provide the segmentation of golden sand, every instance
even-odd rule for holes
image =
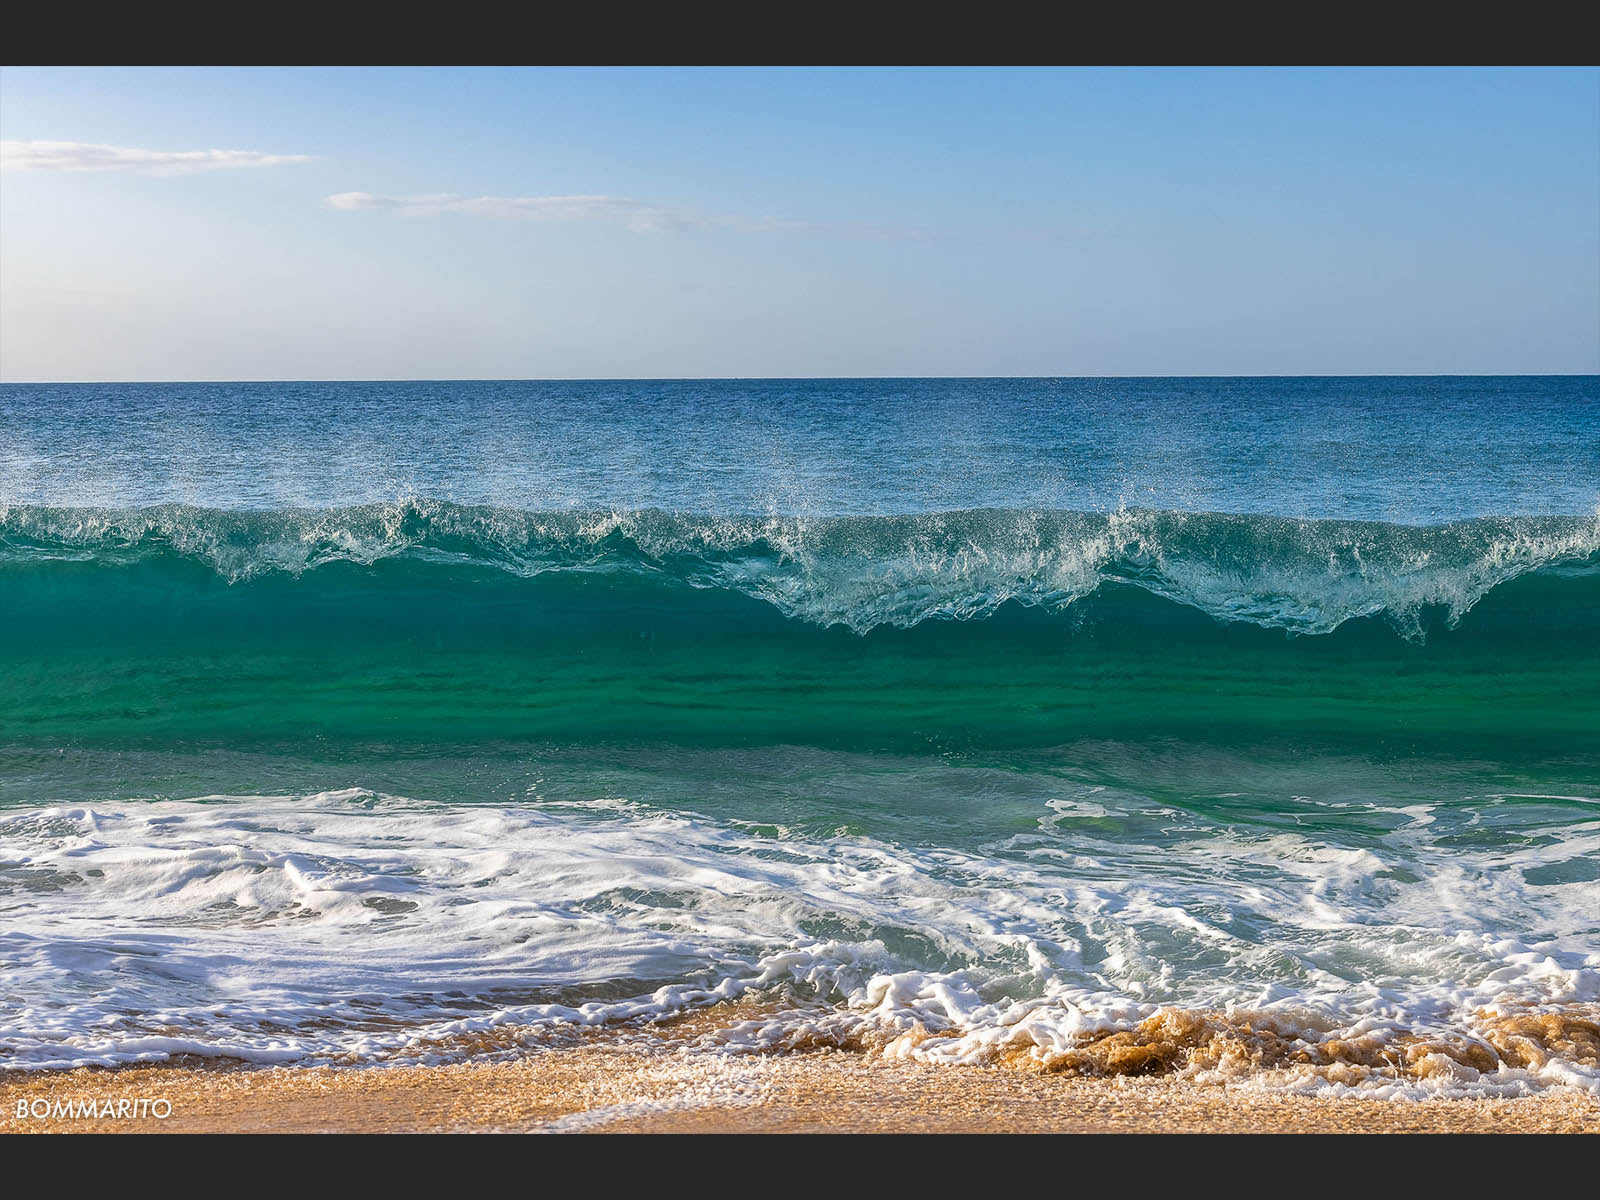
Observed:
[[[1221,1082],[1232,1065],[1240,1079],[1276,1069],[1357,1083],[1380,1070],[1413,1081],[1487,1055],[1514,1065],[1534,1065],[1550,1054],[1589,1063],[1600,1049],[1593,1009],[1484,1017],[1474,1041],[1451,1038],[1390,1041],[1380,1052],[1356,1041],[1320,1044],[1315,1057],[1266,1018],[1163,1010],[1133,1030],[1087,1040],[1077,1051],[1045,1057],[1001,1053],[990,1066],[942,1065],[901,1059],[883,1038],[810,1036],[765,1055],[718,1052],[731,1025],[784,1018],[772,1005],[739,1001],[656,1022],[555,1034],[536,1046],[510,1028],[435,1047],[462,1060],[449,1065],[250,1068],[209,1063],[0,1074],[0,1132],[84,1131],[165,1132],[442,1132],[446,1131],[659,1132],[1600,1132],[1600,1097],[1566,1088],[1520,1099],[1378,1099],[1348,1092],[1301,1094]],[[83,1104],[107,1116],[33,1115],[82,1109]]]
[[[1534,1098],[1408,1101],[1282,1094],[1156,1077],[1091,1078],[1000,1067],[954,1067],[893,1060],[836,1050],[780,1055],[736,1056],[685,1049],[658,1051],[593,1045],[537,1051],[515,1060],[429,1067],[220,1069],[158,1066],[0,1077],[0,1131],[290,1131],[923,1132],[1600,1132],[1600,1099],[1577,1092],[1551,1092]],[[18,1103],[139,1100],[170,1103],[169,1117],[18,1118]]]

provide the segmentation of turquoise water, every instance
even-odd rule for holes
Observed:
[[[1384,1064],[1336,1079],[1311,1059],[1338,1033],[1487,1045],[1488,1023],[1531,1007],[1583,1022],[1600,995],[1600,390],[1587,378],[98,385],[0,387],[0,991],[0,1063],[45,1066],[208,1053],[262,1060],[416,1058],[468,1030],[517,1039],[753,994],[796,1011],[734,1047],[929,1030],[915,1054],[972,1062],[1021,1046],[1044,1058],[1168,1008],[1267,1013],[1309,1057],[1268,1077],[1411,1092],[1597,1086],[1600,1068],[1576,1050],[1424,1068]]]

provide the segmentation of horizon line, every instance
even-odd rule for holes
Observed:
[[[1369,379],[1392,378],[1430,379],[1451,378],[1600,378],[1599,366],[1595,371],[1491,372],[1319,372],[1118,374],[1114,373],[991,375],[816,375],[652,376],[424,376],[297,378],[153,378],[131,379],[0,379],[0,386],[86,386],[191,384],[433,383],[619,383],[889,381],[943,381],[966,380],[1005,381],[1186,379]]]

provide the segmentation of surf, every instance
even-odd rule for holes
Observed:
[[[204,563],[230,583],[279,572],[296,576],[336,562],[370,565],[394,557],[446,567],[482,567],[524,579],[552,572],[622,573],[741,593],[768,602],[788,617],[824,626],[843,625],[858,633],[940,619],[985,617],[1007,602],[1061,610],[1110,583],[1125,583],[1216,617],[1302,633],[1326,633],[1357,617],[1383,613],[1404,633],[1420,633],[1419,613],[1437,607],[1453,623],[1496,586],[1527,572],[1560,566],[1586,573],[1600,572],[1600,515],[1482,518],[1429,526],[1120,508],[1107,513],[988,509],[895,516],[709,516],[649,510],[536,511],[409,498],[395,503],[338,508],[237,511],[166,505],[135,509],[0,506],[0,567],[47,561],[94,561],[116,566],[158,557]]]
[[[1501,796],[1439,805],[1368,805],[1382,838],[1298,823],[1252,824],[1233,811],[1174,813],[1160,802],[1055,780],[1033,789],[1030,821],[958,845],[746,822],[618,797],[459,806],[351,789],[297,796],[236,796],[40,807],[0,815],[0,900],[10,913],[0,944],[23,1002],[0,1036],[0,1068],[60,1069],[199,1056],[259,1063],[437,1062],[608,1037],[737,1000],[713,1048],[729,1053],[783,1053],[829,1047],[944,1063],[1006,1064],[1086,1074],[1154,1074],[1299,1089],[1355,1086],[1388,1095],[1524,1095],[1561,1085],[1600,1090],[1596,1044],[1597,960],[1567,947],[1591,933],[1592,878],[1553,882],[1552,867],[1595,848],[1595,804],[1514,808]],[[1496,887],[1483,888],[1450,835],[1488,827],[1502,831]],[[1159,841],[1104,822],[1142,809],[1162,819]],[[1557,827],[1563,843],[1517,836]]]
[[[1600,517],[1484,519],[1432,527],[1134,511],[1106,514],[976,511],[897,518],[707,518],[660,512],[548,513],[414,501],[353,509],[228,512],[169,506],[138,510],[8,508],[0,512],[0,673],[13,700],[0,715],[0,738],[89,742],[150,737],[436,741],[670,742],[948,750],[1049,745],[1091,736],[1382,738],[1388,745],[1471,744],[1506,755],[1592,751],[1593,714],[1600,709]]]

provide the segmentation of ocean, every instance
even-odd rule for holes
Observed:
[[[391,1064],[517,1054],[728,1004],[717,1051],[766,1054],[829,1045],[950,1063],[1001,1063],[1403,1097],[1600,1089],[1600,382],[1597,377],[0,384],[0,1070],[214,1058],[261,1063]]]

